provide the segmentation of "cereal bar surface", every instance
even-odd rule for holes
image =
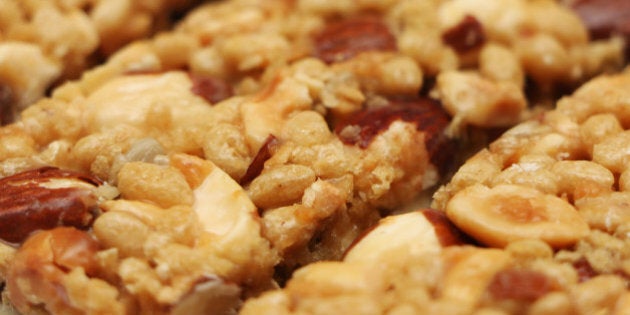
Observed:
[[[303,314],[326,313],[546,314],[552,310],[569,314],[604,309],[615,315],[630,305],[626,198],[626,141],[629,74],[600,75],[621,70],[624,63],[624,39],[614,35],[594,38],[572,6],[549,0],[257,1],[251,0],[195,1],[0,1],[0,250],[1,304],[22,314]]]

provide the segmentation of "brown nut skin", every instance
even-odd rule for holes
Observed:
[[[570,7],[578,14],[586,26],[591,36],[595,39],[609,38],[612,35],[620,35],[626,40],[626,57],[630,59],[630,1],[624,0],[576,0],[569,2]]]
[[[598,274],[594,269],[590,263],[585,257],[582,257],[576,261],[572,263],[573,268],[576,270],[578,277],[578,281],[581,282],[587,281],[594,277],[598,275]]]
[[[475,244],[474,240],[465,234],[454,225],[448,218],[444,212],[429,208],[419,210],[433,226],[440,243],[443,247],[470,244]]]
[[[486,35],[482,24],[472,15],[466,15],[458,24],[445,31],[442,35],[443,42],[450,46],[459,53],[465,53],[482,47],[486,40]]]
[[[425,132],[425,145],[432,164],[436,166],[444,173],[451,165],[455,149],[455,141],[447,137],[444,132],[450,122],[450,117],[438,101],[428,98],[419,97],[415,98],[397,100],[393,99],[389,101],[389,105],[360,111],[353,114],[337,124],[334,129],[341,141],[349,145],[357,145],[362,148],[366,148],[379,133],[386,131],[394,121],[400,120],[416,124],[418,131]],[[346,137],[342,131],[348,126],[358,126],[361,130],[352,137]]]
[[[530,302],[530,303],[552,291],[559,289],[559,285],[553,280],[542,273],[537,271],[522,269],[509,268],[498,272],[489,284],[487,290],[495,299],[502,300],[514,300]]]
[[[13,90],[7,85],[0,83],[0,126],[6,125],[10,123],[14,120],[15,112],[15,106],[14,101]]]
[[[50,230],[37,232],[27,239],[17,251],[7,273],[6,285],[9,299],[19,312],[27,315],[36,309],[42,308],[53,314],[73,314],[81,312],[70,305],[62,283],[64,275],[71,270],[79,267],[83,268],[88,276],[97,272],[98,264],[95,257],[100,245],[88,233],[69,227],[61,227]]]
[[[460,230],[449,220],[444,212],[430,208],[424,208],[413,211],[422,215],[427,222],[429,222],[435,236],[441,247],[443,248],[451,246],[466,245],[476,245],[475,241]],[[359,243],[367,236],[375,230],[381,227],[383,223],[383,220],[377,224],[363,231],[352,243],[344,253],[344,257]],[[400,233],[404,233],[404,231],[400,231]],[[396,242],[393,239],[392,242]]]
[[[36,230],[53,228],[59,226],[89,227],[94,217],[94,213],[97,207],[96,203],[97,199],[91,188],[100,184],[99,180],[86,174],[49,167],[45,167],[20,173],[0,179],[0,227],[0,239],[10,243],[19,243]],[[57,182],[63,182],[63,185],[56,185]]]
[[[254,158],[248,167],[244,176],[240,179],[239,184],[244,185],[248,184],[261,173],[264,167],[264,163],[273,155],[273,152],[279,144],[279,139],[273,135],[269,135],[262,146],[259,150]]]
[[[314,36],[314,55],[318,58],[327,63],[332,63],[347,60],[362,52],[371,51],[393,51],[397,50],[396,40],[388,28],[378,17],[372,16],[361,16],[330,23],[319,33]]]
[[[189,75],[192,83],[191,92],[203,98],[212,104],[217,103],[234,95],[234,91],[232,87],[226,82],[220,79],[208,76],[190,73]]]

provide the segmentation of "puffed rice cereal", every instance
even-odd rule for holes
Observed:
[[[599,77],[585,84],[572,95],[559,100],[556,109],[515,126],[470,159],[457,171],[451,181],[436,192],[432,209],[425,209],[387,217],[354,243],[341,261],[316,262],[297,270],[283,289],[270,291],[245,303],[241,314],[534,314],[626,314],[630,308],[630,216],[627,190],[627,155],[630,145],[628,137],[630,96],[627,88],[630,84],[630,69],[621,74]]]
[[[190,0],[110,0],[106,1],[94,0],[1,0],[0,5],[0,99],[2,124],[12,121],[19,112],[42,97],[55,85],[69,79],[77,79],[85,71],[130,42],[147,37],[170,26],[177,12],[183,12],[196,1]]]
[[[570,7],[553,0],[256,1],[252,0],[208,1],[197,6],[168,30],[146,38],[170,19],[171,10],[187,7],[193,1],[0,1],[0,102],[4,123],[0,130],[0,276],[2,305],[24,314],[112,314],[359,313],[427,313],[446,314],[493,313],[623,311],[630,302],[625,276],[628,272],[624,187],[630,187],[624,154],[615,149],[625,144],[624,85],[629,74],[595,79],[553,107],[553,100],[599,74],[622,69],[625,40],[613,35],[593,39],[582,19]],[[440,186],[475,147],[518,123],[485,150],[471,157],[434,196],[434,210],[409,211]],[[95,51],[108,59],[91,69]],[[510,283],[518,283],[524,291],[514,290]]]

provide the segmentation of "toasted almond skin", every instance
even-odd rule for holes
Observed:
[[[589,231],[589,227],[573,206],[567,202],[553,195],[547,195],[535,189],[522,186],[503,184],[491,188],[477,184],[468,187],[456,194],[448,203],[446,207],[447,216],[452,220],[454,224],[477,240],[487,245],[495,247],[503,247],[514,241],[525,239],[541,239],[554,248],[559,248],[571,245],[587,235]]]
[[[94,218],[93,214],[96,209],[97,198],[93,189],[100,184],[99,180],[86,174],[49,167],[45,167],[20,173],[0,179],[0,189],[3,193],[0,197],[0,239],[10,243],[20,243],[33,232],[37,230],[53,228],[57,226],[72,226],[80,228],[89,226]]]

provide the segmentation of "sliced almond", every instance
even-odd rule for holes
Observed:
[[[447,216],[461,229],[479,241],[489,246],[502,247],[516,240],[529,239],[541,239],[556,248],[572,245],[589,233],[589,226],[572,205],[554,195],[547,195],[535,189],[522,186],[503,184],[491,188],[477,184],[468,187],[455,195],[448,203],[446,207]]]

